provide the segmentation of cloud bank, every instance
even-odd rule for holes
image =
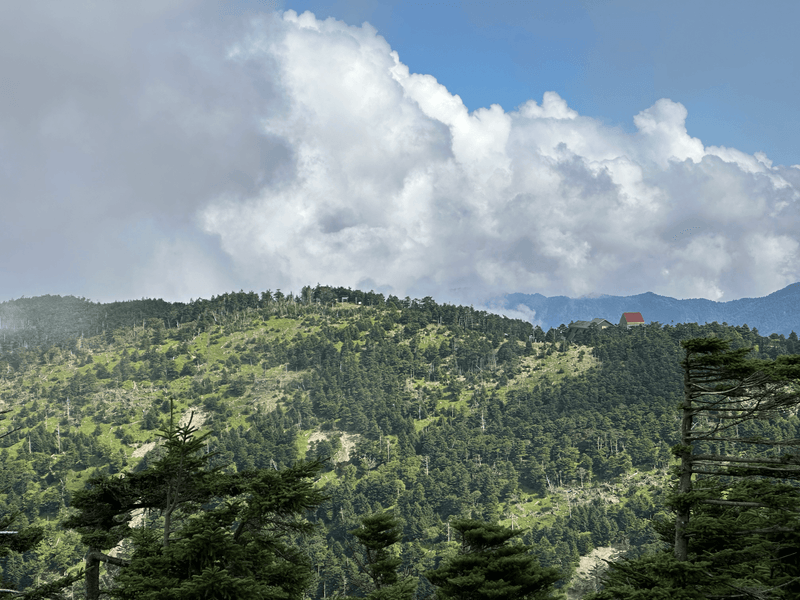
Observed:
[[[701,297],[717,300],[765,295],[800,279],[800,166],[774,166],[764,154],[747,155],[733,148],[706,146],[686,130],[687,110],[679,102],[664,98],[632,118],[638,131],[632,135],[577,113],[553,90],[506,113],[498,104],[469,113],[457,95],[428,74],[413,74],[369,22],[356,26],[295,11],[247,16],[219,15],[205,5],[175,1],[128,7],[112,4],[91,5],[93,25],[64,32],[82,16],[70,7],[38,14],[20,7],[13,27],[0,17],[0,53],[16,44],[34,46],[0,67],[2,79],[17,84],[0,89],[0,191],[5,199],[0,251],[11,257],[0,270],[8,294],[73,293],[99,299],[154,296],[180,300],[241,288],[294,290],[320,282],[444,300],[480,300],[509,291],[576,296],[593,293],[625,295],[649,291],[678,298]],[[42,47],[27,41],[35,30]]]

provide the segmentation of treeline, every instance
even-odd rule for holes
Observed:
[[[154,319],[159,320],[166,329],[180,328],[182,324],[195,322],[207,327],[221,318],[249,310],[271,308],[282,314],[297,314],[291,311],[298,306],[314,304],[328,306],[344,301],[365,306],[420,309],[422,319],[429,317],[449,319],[458,311],[457,307],[437,305],[429,296],[422,300],[402,299],[373,292],[366,292],[349,288],[322,286],[305,286],[298,295],[268,290],[260,293],[239,291],[191,301],[187,303],[148,299],[100,303],[72,296],[47,295],[31,298],[22,298],[0,303],[0,353],[25,348],[59,346],[67,349],[72,348],[78,338],[112,334],[116,329],[142,327]],[[464,319],[477,318],[475,311],[469,310],[470,315],[463,314]],[[473,322],[464,320],[463,326],[472,326]],[[461,308],[461,313],[468,309]]]

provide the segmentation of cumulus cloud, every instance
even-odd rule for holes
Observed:
[[[469,113],[455,90],[448,90],[431,75],[411,73],[400,57],[368,22],[358,26],[295,11],[211,19],[209,9],[176,1],[176,5],[137,17],[120,32],[128,50],[106,60],[107,35],[68,40],[0,69],[23,85],[16,92],[0,91],[0,190],[11,198],[4,223],[3,251],[36,245],[11,230],[37,236],[42,252],[20,256],[5,274],[23,294],[35,271],[47,275],[33,293],[59,292],[48,288],[48,276],[63,283],[66,292],[103,297],[158,295],[178,299],[241,288],[290,290],[318,282],[458,301],[485,299],[507,291],[579,296],[590,293],[631,294],[651,291],[668,296],[720,299],[765,295],[800,278],[799,218],[800,167],[774,166],[764,154],[747,155],[733,148],[706,147],[686,130],[687,109],[677,101],[662,99],[633,117],[637,132],[630,134],[579,114],[554,90],[507,113],[498,104]],[[107,7],[108,20],[119,28],[133,20]],[[61,76],[55,83],[35,69],[44,63]],[[54,17],[36,15],[54,27]]]

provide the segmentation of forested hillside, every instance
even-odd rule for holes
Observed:
[[[581,558],[600,547],[633,556],[662,547],[651,521],[664,516],[663,487],[679,435],[677,407],[683,395],[680,341],[698,337],[730,338],[733,348],[754,346],[753,358],[800,353],[797,335],[763,337],[746,326],[679,324],[590,331],[569,343],[559,330],[542,331],[529,323],[463,307],[318,285],[298,295],[237,293],[184,304],[150,300],[102,305],[75,298],[36,297],[3,321],[5,337],[0,355],[0,403],[7,435],[0,440],[0,508],[18,515],[10,529],[42,526],[44,540],[32,550],[0,558],[4,587],[21,589],[77,571],[87,550],[78,533],[61,525],[75,510],[70,500],[94,475],[144,471],[165,455],[157,436],[173,405],[185,425],[190,416],[208,435],[204,442],[211,464],[231,473],[260,469],[285,470],[302,459],[327,458],[314,486],[329,498],[307,516],[315,533],[291,541],[314,567],[307,598],[354,594],[354,531],[363,517],[390,509],[402,525],[402,539],[394,546],[401,570],[417,581],[416,597],[428,597],[435,588],[423,574],[454,555],[458,546],[452,521],[468,518],[525,530],[516,540],[529,548],[543,567],[555,567],[562,575],[556,587],[575,598],[596,588],[596,576],[575,577]],[[800,439],[800,422],[795,414],[746,424],[752,435]],[[113,589],[117,568],[103,565],[102,586]],[[142,523],[158,528],[158,515],[148,515]],[[76,598],[85,593],[79,580],[70,588]]]

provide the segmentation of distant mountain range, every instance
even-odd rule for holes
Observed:
[[[723,302],[718,302],[705,299],[689,299],[681,300],[648,292],[632,296],[605,296],[573,298],[564,296],[548,297],[538,294],[509,293],[503,299],[504,308],[515,309],[522,305],[534,311],[535,315],[531,320],[546,330],[580,320],[590,320],[596,317],[604,318],[613,323],[618,323],[623,312],[640,312],[647,323],[658,322],[663,325],[682,323],[696,323],[701,324],[715,322],[738,326],[745,325],[758,329],[760,335],[800,333],[800,283],[794,283],[765,297],[757,298],[745,298]]]

